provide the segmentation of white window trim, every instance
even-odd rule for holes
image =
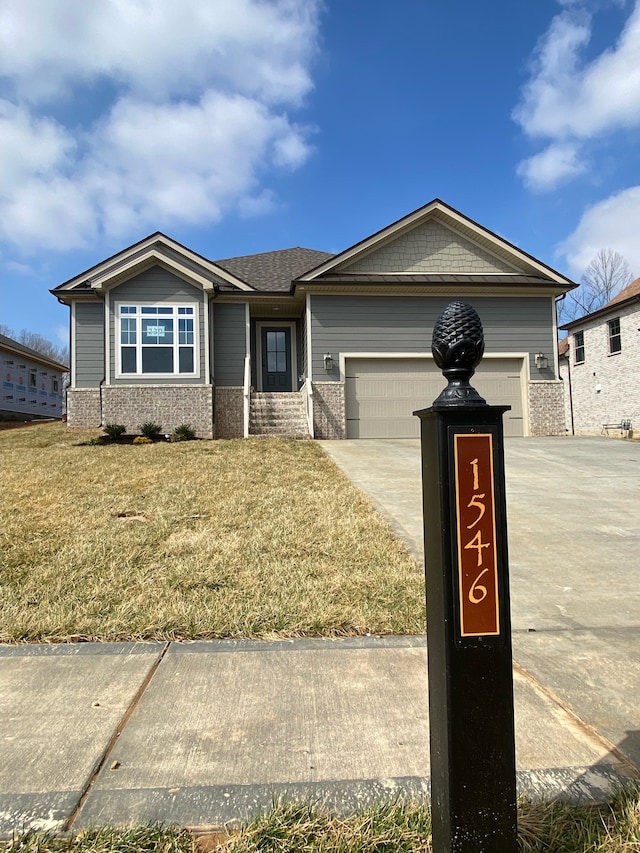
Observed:
[[[158,302],[125,300],[114,304],[114,337],[116,341],[115,360],[115,378],[119,380],[139,380],[172,379],[178,382],[185,379],[199,379],[201,374],[200,353],[199,314],[199,302]],[[171,308],[174,322],[174,341],[171,345],[174,351],[174,365],[179,346],[178,335],[179,308],[189,308],[193,310],[194,332],[194,371],[190,373],[173,372],[169,373],[144,373],[140,370],[134,373],[125,373],[121,372],[122,357],[121,352],[123,345],[121,341],[121,310],[123,306],[136,308],[136,315],[123,315],[131,319],[135,317],[136,321],[136,366],[142,368],[142,335],[141,330],[142,308]],[[124,344],[125,347],[133,345]]]

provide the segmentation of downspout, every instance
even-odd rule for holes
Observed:
[[[569,398],[570,408],[571,430],[571,435],[575,435],[574,414],[572,392],[571,367],[570,368],[571,351],[570,346],[567,352],[567,359],[568,381]]]
[[[570,364],[571,358],[571,348],[570,344],[567,353],[568,388],[569,394],[570,411],[571,431],[571,435],[575,436],[574,413],[572,391],[572,387],[571,368]],[[558,303],[563,301],[566,297],[566,293],[563,293],[556,301],[556,327],[558,327]],[[558,370],[558,375],[562,380],[562,378]]]

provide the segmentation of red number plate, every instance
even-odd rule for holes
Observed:
[[[500,635],[494,492],[493,447],[492,434],[458,434],[454,436],[458,555],[460,625],[462,637]]]

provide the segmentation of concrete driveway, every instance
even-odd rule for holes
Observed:
[[[514,660],[588,727],[595,729],[610,745],[613,754],[625,756],[640,770],[640,444],[596,437],[562,438],[507,439],[505,448]],[[422,566],[423,559],[420,446],[418,440],[321,441],[320,446],[369,497]]]

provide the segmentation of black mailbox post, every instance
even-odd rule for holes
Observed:
[[[421,420],[421,428],[429,678],[430,748],[434,853],[516,853],[517,827],[513,692],[502,415],[509,407],[488,405],[468,383],[483,355],[484,343],[481,322],[473,307],[454,301],[442,312],[434,327],[432,353],[449,384],[430,407],[415,413]]]

